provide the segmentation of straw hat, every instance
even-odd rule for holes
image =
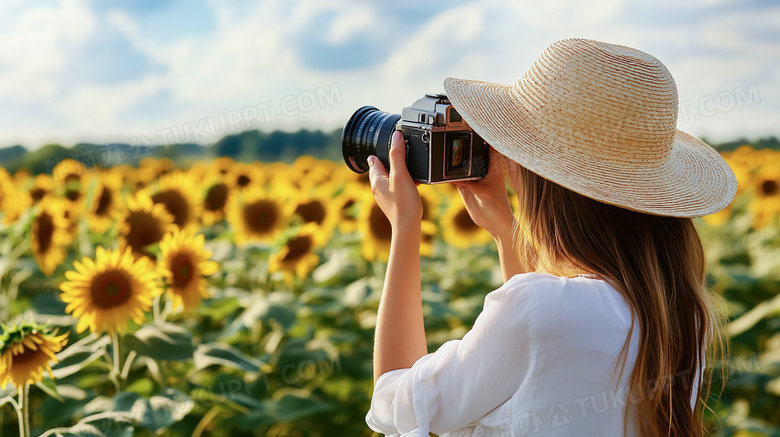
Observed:
[[[476,132],[496,150],[536,174],[592,199],[636,211],[665,216],[693,217],[715,213],[730,204],[736,194],[737,182],[732,170],[716,151],[701,140],[676,129],[678,98],[675,82],[666,67],[656,57],[632,48],[584,39],[568,39],[552,43],[522,78],[510,85],[449,78],[443,84],[453,105]]]

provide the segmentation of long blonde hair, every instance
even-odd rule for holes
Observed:
[[[728,342],[723,329],[726,318],[722,298],[708,290],[705,281],[705,255],[701,241],[692,219],[656,216],[628,210],[590,199],[545,179],[518,165],[513,165],[517,172],[513,177],[518,197],[517,224],[515,238],[522,263],[531,270],[543,271],[559,276],[569,276],[584,272],[600,276],[612,284],[626,299],[632,308],[632,326],[619,356],[622,360],[618,382],[622,378],[632,331],[638,324],[640,335],[637,359],[630,380],[628,397],[635,407],[635,418],[640,436],[704,436],[707,432],[703,417],[706,403],[700,399],[702,391],[706,386],[705,400],[709,399],[713,366],[702,372],[700,386],[694,386],[694,380],[704,358],[708,364],[727,356]],[[692,390],[697,390],[696,410],[692,412],[690,404]],[[624,419],[628,427],[630,409],[626,408]]]

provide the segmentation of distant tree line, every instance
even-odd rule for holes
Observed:
[[[0,149],[0,164],[12,173],[23,168],[34,174],[43,173],[50,173],[55,164],[64,158],[72,158],[85,163],[88,166],[97,165],[105,168],[122,164],[137,166],[139,161],[145,157],[166,158],[174,159],[180,167],[185,167],[196,161],[210,160],[222,156],[230,157],[238,161],[262,161],[269,162],[278,161],[291,162],[301,155],[309,155],[338,161],[342,160],[341,145],[341,128],[330,132],[302,130],[295,132],[284,132],[280,131],[266,132],[251,130],[225,136],[216,143],[209,146],[194,144],[178,144],[167,146],[151,146],[123,144],[101,144],[79,143],[71,147],[66,147],[56,144],[50,144],[29,152],[25,147],[17,145]],[[773,136],[753,141],[742,139],[712,145],[719,151],[731,151],[746,144],[758,149],[769,148],[780,151],[780,141]]]
[[[291,162],[299,156],[304,155],[341,161],[341,128],[330,132],[302,130],[295,132],[263,132],[252,130],[225,136],[216,143],[209,146],[194,144],[177,144],[166,146],[148,146],[144,145],[79,143],[69,148],[58,144],[49,144],[35,150],[30,151],[19,145],[4,148],[0,148],[0,164],[12,173],[23,168],[34,174],[50,173],[55,164],[64,158],[71,158],[84,163],[88,166],[97,165],[106,168],[121,164],[137,166],[140,160],[146,157],[165,158],[173,159],[180,166],[185,167],[196,161],[209,160],[223,156],[227,156],[239,161],[280,161]]]

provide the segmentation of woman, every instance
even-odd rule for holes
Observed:
[[[469,125],[491,145],[490,175],[481,181],[456,184],[472,220],[494,235],[505,284],[486,295],[484,307],[470,332],[428,355],[421,309],[419,256],[421,201],[405,165],[405,150],[400,132],[393,137],[389,175],[375,155],[369,158],[370,178],[375,199],[392,224],[392,246],[378,315],[374,355],[375,390],[367,422],[372,429],[389,435],[428,436],[428,431],[449,436],[619,436],[703,436],[701,386],[709,397],[709,378],[703,376],[706,351],[711,359],[724,350],[721,328],[724,320],[717,298],[705,287],[705,256],[691,218],[720,211],[734,199],[737,181],[728,165],[707,144],[676,129],[677,91],[670,73],[658,59],[632,48],[572,38],[552,44],[518,82],[510,86],[449,78],[444,85],[452,103]],[[506,175],[518,195],[518,210],[513,216],[505,189]]]

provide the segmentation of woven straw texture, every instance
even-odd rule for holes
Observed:
[[[513,85],[449,78],[443,83],[451,102],[473,129],[498,151],[536,174],[592,199],[632,210],[663,216],[694,217],[715,213],[730,204],[736,194],[737,184],[733,171],[717,152],[704,142],[676,129],[678,101],[676,85],[667,68],[655,57],[635,49],[591,40],[566,39],[549,46],[527,73]]]

